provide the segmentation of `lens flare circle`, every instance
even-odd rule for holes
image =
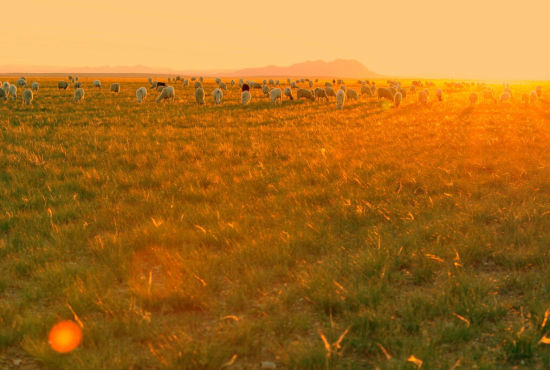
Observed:
[[[50,331],[48,338],[48,342],[51,348],[55,351],[59,353],[66,353],[70,352],[76,348],[80,343],[82,339],[82,332],[80,328],[77,324],[72,321],[62,321],[53,326],[53,327]]]

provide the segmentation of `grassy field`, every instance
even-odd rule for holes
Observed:
[[[83,79],[86,101],[72,104],[72,88],[58,92],[55,79],[39,78],[41,87],[31,107],[23,107],[20,100],[0,104],[0,367],[10,369],[252,369],[269,360],[282,369],[449,369],[549,369],[550,345],[539,341],[550,334],[550,204],[550,83],[543,83],[543,99],[526,106],[519,97],[534,88],[535,83],[511,85],[514,101],[507,103],[481,101],[470,107],[468,96],[476,87],[448,92],[441,81],[434,81],[444,92],[444,102],[435,102],[432,88],[428,105],[419,105],[411,94],[397,110],[390,103],[364,98],[338,109],[335,104],[285,101],[278,107],[254,92],[251,106],[241,106],[239,89],[227,90],[223,107],[212,106],[213,80],[206,83],[207,107],[195,106],[192,87],[176,86],[176,103],[156,104],[151,90],[144,104],[135,103],[135,89],[147,85],[145,79],[118,79],[123,89],[117,97],[107,92],[110,79],[103,79],[103,91],[93,90],[90,79]],[[61,320],[74,320],[82,325],[83,343],[69,354],[58,354],[48,346],[48,331]],[[355,80],[347,85],[360,90]]]

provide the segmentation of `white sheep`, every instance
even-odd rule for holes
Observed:
[[[221,83],[221,79],[220,78],[216,78],[215,80],[216,84],[220,85],[219,84]]]
[[[197,80],[194,84],[194,87],[195,89],[202,88],[202,83],[198,81]]]
[[[270,91],[270,99],[271,103],[276,103],[278,100],[281,105],[282,103],[282,92],[280,88],[275,88]]]
[[[32,81],[31,88],[33,91],[37,91],[39,90],[39,86],[38,82],[33,82]]]
[[[314,90],[314,94],[316,98],[320,101],[321,98],[325,98],[328,102],[328,97],[324,89],[318,87]]]
[[[189,80],[188,79],[185,79],[183,80],[183,84],[186,88],[189,84]]]
[[[336,93],[337,108],[343,109],[343,107],[346,97],[345,91],[341,89]]]
[[[294,100],[293,96],[292,95],[292,90],[288,87],[286,87],[284,91],[284,95],[287,96],[290,100]]]
[[[84,99],[84,94],[85,96],[84,90],[81,88],[77,88],[74,93],[74,102],[78,102]]]
[[[328,101],[328,97],[336,97],[336,93],[332,87],[325,87],[325,91],[327,98]]]
[[[80,88],[82,87],[82,83],[80,82],[75,82],[74,84],[74,88]]]
[[[173,103],[175,100],[175,91],[173,87],[171,86],[166,86],[166,88],[165,86],[158,97],[157,96],[156,102],[159,103],[160,103],[161,100],[171,100]]]
[[[213,97],[216,105],[220,105],[223,97],[223,93],[221,89],[217,88],[213,90]]]
[[[269,88],[267,85],[263,85],[262,87],[262,91],[265,96],[268,97],[269,97],[270,93]]]
[[[9,88],[10,84],[8,82],[4,82],[2,85],[2,89],[7,96],[9,93]]]
[[[402,99],[402,94],[399,90],[394,96],[394,103],[396,108],[398,108],[400,106]]]
[[[110,86],[110,91],[114,93],[119,93],[120,91],[120,84],[118,83],[112,83]]]
[[[241,100],[243,105],[247,105],[250,102],[251,98],[250,92],[248,90],[241,92]]]
[[[68,87],[69,83],[66,81],[59,81],[58,84],[58,89],[61,90],[61,89],[66,90]]]
[[[310,89],[313,88],[314,84],[313,85],[313,81],[310,80],[309,83],[309,87]]]
[[[101,88],[101,82],[98,80],[94,80],[93,83],[93,87]]]
[[[202,76],[200,78],[199,76],[199,80],[202,84],[203,80],[204,80]]]
[[[235,81],[233,80],[232,79],[230,83],[232,87],[235,86]]]
[[[342,84],[340,88],[342,90],[343,90],[345,93],[347,88],[345,84]]]
[[[198,105],[204,105],[205,103],[205,95],[204,91],[202,87],[198,87],[195,91],[195,99]]]
[[[314,100],[315,98],[314,92],[311,90],[301,88],[297,90],[297,100],[299,100],[301,98],[305,98],[310,100]]]
[[[16,100],[17,96],[17,87],[15,85],[11,85],[10,83],[9,88],[9,92],[11,100]]]
[[[365,95],[369,96],[369,97],[373,95],[371,90],[370,86],[366,85],[362,85],[361,88],[360,93],[361,91],[361,95]]]
[[[226,83],[222,82],[219,83],[219,88],[222,90],[227,90],[227,88]]]
[[[328,82],[325,83],[325,88],[331,87],[330,88],[333,86],[332,83]]]
[[[348,89],[346,92],[346,98],[352,100],[358,100],[358,96],[357,92],[353,89]]]
[[[146,96],[147,94],[147,90],[145,87],[141,87],[136,90],[136,94],[137,102],[140,103],[141,103]]]
[[[23,92],[22,97],[24,105],[30,105],[33,99],[33,94],[31,89],[27,89]]]
[[[296,82],[294,81],[292,81],[291,84],[291,88],[293,88],[293,89],[297,88]]]
[[[269,85],[273,86],[274,84],[274,80],[272,79],[269,80]]]
[[[26,87],[24,88],[28,87],[26,80],[23,78],[21,78],[16,81],[16,86],[19,87]]]

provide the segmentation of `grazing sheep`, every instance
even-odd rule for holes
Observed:
[[[166,86],[159,85],[156,87],[156,91],[158,92],[162,92],[162,91]]]
[[[0,89],[0,100],[6,101],[7,99],[7,97],[5,91],[2,89]]]
[[[213,92],[213,97],[216,105],[220,105],[223,97],[223,93],[219,88],[215,88]]]
[[[297,90],[297,99],[304,98],[311,100],[315,100],[315,96],[313,91],[311,90],[301,88]]]
[[[2,88],[5,94],[8,95],[9,93],[9,88],[10,84],[8,82],[4,82],[2,86]]]
[[[371,91],[373,96],[376,91],[376,86],[374,82],[373,82],[371,86]]]
[[[84,99],[84,94],[85,96],[84,90],[81,88],[77,88],[74,93],[74,97],[73,101],[76,102],[78,102]]]
[[[166,88],[165,86],[158,97],[157,96],[156,102],[159,103],[160,103],[161,100],[171,100],[172,102],[175,101],[175,91],[173,87],[171,86],[166,86]]]
[[[325,83],[325,88],[332,87],[333,86],[332,83],[328,82]]]
[[[428,92],[427,90],[423,90],[418,93],[418,102],[422,104],[427,104],[428,100]]]
[[[400,106],[402,99],[402,94],[399,90],[394,96],[394,103],[396,108],[398,108]]]
[[[11,100],[16,100],[17,96],[17,87],[15,85],[11,85],[10,83],[9,88],[9,92]]]
[[[262,90],[263,94],[267,97],[269,97],[270,93],[269,88],[267,85],[263,85]]]
[[[100,88],[101,88],[101,82],[98,80],[94,80],[93,83],[93,87]]]
[[[294,100],[293,96],[292,95],[292,90],[288,87],[286,87],[284,91],[284,95],[290,99],[290,100]]]
[[[205,103],[205,93],[202,87],[200,87],[195,90],[195,95],[194,93],[195,99],[198,105],[204,105]]]
[[[203,80],[204,80],[202,76],[200,78],[199,76],[199,80],[202,84]]]
[[[328,99],[328,97],[336,97],[336,93],[332,87],[325,87],[325,93],[327,97],[327,101]]]
[[[80,88],[82,87],[82,83],[80,82],[75,82],[74,84],[74,88]]]
[[[243,79],[240,79],[238,83],[239,89],[240,87],[241,89],[244,84]]]
[[[275,88],[270,91],[270,99],[271,103],[276,103],[278,100],[281,105],[282,103],[282,92],[280,88]]]
[[[28,87],[26,80],[23,77],[19,79],[16,82],[16,86],[21,88],[24,87]]]
[[[243,105],[247,105],[250,102],[251,98],[250,91],[248,90],[243,90],[241,94],[241,100]]]
[[[318,87],[318,88],[315,89],[314,92],[315,97],[319,100],[322,98],[325,98],[328,102],[328,97],[324,89]]]
[[[231,80],[230,85],[233,87],[235,85],[235,81],[233,80]]]
[[[296,82],[294,81],[292,81],[291,84],[291,88],[293,88],[293,89],[297,88]]]
[[[183,82],[184,87],[187,87],[189,84],[189,80],[188,79],[184,79]]]
[[[500,98],[500,102],[502,103],[511,100],[511,95],[508,91],[504,91],[501,95]]]
[[[30,105],[33,99],[33,94],[31,89],[27,89],[23,92],[22,97],[24,105]]]
[[[278,80],[276,80],[275,83],[276,86],[280,86],[280,81]]]
[[[396,92],[393,88],[387,88],[383,87],[378,89],[378,98],[379,100],[383,98],[392,101],[394,100],[394,96]]]
[[[149,77],[148,80],[149,84],[153,84],[151,83],[153,82],[151,77]]]
[[[216,84],[220,85],[219,84],[221,83],[221,79],[220,78],[216,78],[215,80]]]
[[[438,100],[438,101],[442,101],[442,91],[441,89],[437,89],[435,93]]]
[[[310,89],[313,88],[314,85],[312,81],[310,79],[309,83],[309,87]]]
[[[344,91],[345,93],[347,89],[347,88],[345,84],[342,84],[340,87],[340,89]]]
[[[227,90],[227,87],[225,83],[224,82],[220,82],[219,84],[219,88],[222,90]]]
[[[191,77],[191,81],[194,82],[196,79],[196,77]]]
[[[476,103],[478,99],[478,95],[474,92],[472,93],[471,93],[469,98],[471,105],[476,104]]]
[[[202,83],[198,81],[197,80],[194,84],[194,87],[195,89],[202,88]]]
[[[112,83],[110,86],[110,91],[114,93],[119,93],[120,91],[120,84],[118,83]]]
[[[529,94],[529,99],[530,103],[535,103],[537,100],[539,96],[536,91],[537,90],[532,90]]]
[[[152,81],[151,84],[150,88],[157,88],[157,87],[159,83],[158,81]]]
[[[360,92],[361,92],[361,95],[366,95],[370,97],[372,97],[373,94],[371,89],[370,86],[366,85],[362,85]]]
[[[147,94],[147,90],[145,87],[141,87],[136,90],[136,94],[137,102],[140,103],[141,103],[146,96]]]
[[[274,84],[274,80],[272,79],[269,80],[269,85],[273,86]]]
[[[348,89],[346,92],[346,98],[349,99],[354,100],[358,100],[358,96],[357,92],[353,89]]]
[[[542,97],[542,88],[541,86],[537,86],[535,92],[536,90],[537,97],[540,98]]]
[[[31,88],[33,91],[37,91],[39,90],[39,86],[38,82],[33,82],[32,81]]]
[[[345,91],[341,89],[336,93],[336,96],[337,108],[343,109],[343,107],[346,97]]]
[[[58,84],[58,89],[61,89],[66,90],[68,88],[69,84],[67,81],[59,81]]]

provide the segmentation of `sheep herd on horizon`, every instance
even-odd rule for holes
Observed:
[[[238,85],[241,95],[241,101],[243,105],[249,104],[252,99],[251,91],[257,90],[273,104],[282,104],[283,96],[289,100],[306,99],[312,101],[324,99],[328,103],[330,98],[335,98],[337,108],[342,109],[347,100],[359,101],[359,95],[374,98],[382,99],[392,102],[397,109],[408,95],[417,94],[417,100],[419,104],[427,104],[430,92],[428,88],[435,88],[435,83],[430,81],[425,82],[413,81],[409,87],[404,87],[400,81],[387,80],[387,86],[377,88],[375,82],[359,80],[360,92],[346,87],[345,82],[341,79],[325,82],[324,87],[314,86],[320,80],[300,79],[292,81],[288,78],[286,82],[288,86],[282,88],[279,80],[263,80],[262,84],[252,81],[240,79],[237,84],[233,79],[228,85],[232,88]],[[17,88],[25,88],[22,94],[22,101],[24,105],[30,105],[39,89],[38,82],[31,82],[30,89],[25,76],[21,76],[13,85],[8,82],[0,83],[0,101],[17,100]],[[461,90],[476,86],[485,101],[497,102],[493,89],[484,83],[454,82],[445,82],[445,87],[450,90]],[[159,92],[155,102],[168,101],[175,101],[176,92],[174,86],[170,86],[165,82],[155,81],[149,77],[150,89]],[[72,82],[74,89],[73,102],[83,101],[85,94],[82,83],[78,77],[68,76],[68,80],[58,81],[57,86],[59,90],[66,90]],[[203,77],[191,77],[195,91],[194,96],[196,103],[200,106],[206,104],[206,96]],[[220,78],[216,78],[215,82],[218,87],[213,89],[212,98],[215,105],[222,105],[224,93],[229,87]],[[522,95],[522,102],[526,104],[533,104],[542,97],[542,87],[537,85],[536,89]],[[506,83],[499,99],[501,103],[512,101],[512,91]],[[189,79],[178,76],[174,78],[168,78],[168,83],[181,84],[184,88],[190,86]],[[147,88],[143,86],[136,89],[136,99],[138,103],[142,103],[148,94]],[[112,83],[109,88],[110,93],[117,94],[121,91],[121,83]],[[443,91],[440,87],[435,92],[435,101],[443,101]],[[478,97],[477,92],[472,92],[469,97],[470,104],[476,104]],[[100,80],[93,80],[92,88],[101,89],[102,85]],[[333,90],[336,83],[339,87],[338,91]],[[299,87],[307,83],[307,88]]]

